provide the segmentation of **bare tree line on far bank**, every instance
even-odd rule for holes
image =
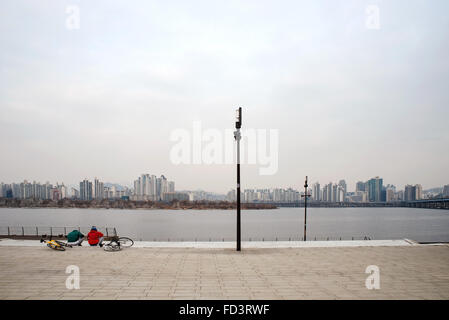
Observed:
[[[168,202],[140,201],[117,199],[87,200],[72,199],[52,200],[32,199],[0,198],[0,207],[11,208],[93,208],[116,209],[164,209],[179,210],[194,209],[198,210],[213,209],[218,209],[227,210],[236,209],[236,203],[225,201],[180,201],[176,200]],[[276,205],[264,203],[242,203],[242,209],[250,210],[265,209],[277,209]]]

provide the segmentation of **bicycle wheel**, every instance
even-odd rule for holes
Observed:
[[[54,241],[59,244],[61,246],[66,247],[70,247],[70,245],[66,245],[68,244],[62,241],[56,240]]]
[[[52,244],[48,243],[50,244],[47,244],[48,247],[55,250],[60,251],[65,251],[65,248],[62,246],[60,246]]]
[[[118,242],[121,244],[119,245],[126,248],[127,247],[131,247],[134,243],[135,242],[131,239],[127,237],[120,237],[118,240]]]

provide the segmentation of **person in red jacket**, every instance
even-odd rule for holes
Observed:
[[[100,232],[96,230],[98,229],[94,226],[93,225],[90,231],[87,236],[88,240],[88,243],[92,246],[97,246],[98,243],[101,248],[103,245],[102,243],[104,238],[103,237],[104,235]]]

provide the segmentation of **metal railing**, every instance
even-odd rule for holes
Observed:
[[[68,233],[74,230],[77,230],[86,235],[90,231],[91,227],[73,226],[62,227],[56,226],[0,226],[0,236],[28,237],[31,236],[61,236],[66,237]],[[117,232],[115,227],[97,227],[98,231],[102,232],[106,236],[116,236]]]
[[[0,237],[39,237],[43,236],[66,237],[68,233],[75,229],[79,231],[85,235],[89,232],[91,227],[70,226],[66,227],[30,226],[0,226]],[[171,242],[230,242],[235,241],[235,237],[188,237],[141,237],[129,235],[136,241]],[[372,236],[361,235],[363,236],[311,236],[307,238],[307,241],[331,241],[354,240],[375,240]],[[303,237],[295,236],[269,236],[267,237],[243,237],[242,241],[297,241],[304,241]],[[115,227],[98,227],[96,228],[107,237],[117,235],[117,231]]]

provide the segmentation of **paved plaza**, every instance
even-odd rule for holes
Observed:
[[[449,299],[449,245],[418,245],[405,242],[397,245],[355,246],[278,247],[250,248],[243,246],[243,252],[237,252],[231,248],[146,247],[137,245],[120,252],[106,252],[98,247],[81,247],[69,248],[64,252],[53,251],[44,245],[28,246],[0,245],[0,299]],[[366,268],[371,265],[378,266],[380,271],[380,289],[367,290],[365,283],[367,277]],[[78,266],[80,271],[80,289],[66,289],[66,280],[70,275],[65,272],[68,265]]]

